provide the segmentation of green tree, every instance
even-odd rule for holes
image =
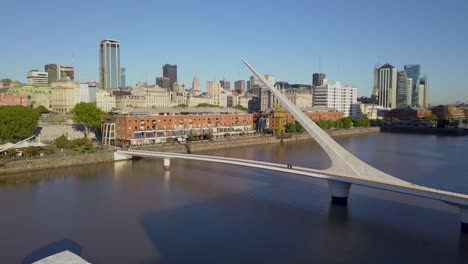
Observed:
[[[185,108],[189,106],[186,104],[179,104],[178,107],[182,107]]]
[[[212,139],[213,141],[214,135],[212,134],[208,134],[207,137],[207,139],[211,141]]]
[[[64,135],[61,136],[56,139],[55,140],[56,147],[61,149],[62,148],[66,149],[67,148],[69,147],[70,142],[66,136]]]
[[[48,113],[49,111],[45,106],[41,105],[37,106],[39,107],[34,108],[34,111],[38,113],[39,115],[43,113]]]
[[[297,132],[296,125],[295,123],[287,123],[285,126],[285,132],[288,133],[292,133]]]
[[[426,116],[424,117],[424,121],[436,121],[438,120],[437,115],[433,114],[432,114],[428,116]]]
[[[343,123],[343,127],[345,128],[349,128],[353,126],[352,118],[351,117],[347,117],[342,119]]]
[[[305,132],[305,130],[303,126],[297,121],[295,121],[295,123],[296,131],[301,133]]]
[[[196,106],[198,107],[209,107],[218,108],[221,106],[217,105],[204,103],[201,103]]]
[[[336,120],[335,123],[335,127],[338,128],[343,128],[344,126],[344,122],[341,120]]]
[[[9,141],[14,142],[17,140],[26,138],[32,136],[38,126],[39,114],[27,107],[21,106],[0,106],[0,141]]]
[[[237,105],[232,108],[237,109],[243,111],[248,111],[248,108],[245,107],[241,105]]]
[[[187,138],[187,142],[188,141],[190,142],[195,141],[195,137],[193,135],[189,135]]]
[[[101,124],[101,116],[105,113],[97,107],[92,103],[81,102],[74,107],[71,111],[73,115],[73,119],[76,123],[81,124],[85,127],[86,133],[85,131],[85,136],[88,137],[91,128],[99,128]]]

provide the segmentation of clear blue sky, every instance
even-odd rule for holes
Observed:
[[[2,2],[0,53],[0,78],[8,77],[25,82],[27,70],[43,68],[45,64],[52,63],[74,66],[78,81],[98,80],[98,44],[101,39],[117,39],[121,41],[121,66],[127,68],[127,84],[133,84],[140,80],[153,83],[156,76],[162,75],[161,65],[167,63],[178,64],[178,76],[189,88],[194,73],[199,74],[203,88],[207,80],[220,79],[224,77],[229,80],[246,79],[251,75],[241,62],[239,57],[244,57],[262,73],[275,75],[277,80],[286,80],[292,83],[311,83],[311,73],[318,71],[319,56],[322,62],[322,70],[330,81],[337,80],[358,86],[359,95],[369,95],[372,89],[374,64],[389,62],[401,70],[404,64],[421,64],[422,70],[430,79],[430,103],[442,103],[468,100],[468,86],[465,78],[468,72],[468,0],[429,1],[411,0],[377,1],[373,0],[285,1],[242,0],[230,1],[211,0],[189,1],[154,1],[150,0],[116,1],[105,0],[53,1],[35,1],[15,0]]]

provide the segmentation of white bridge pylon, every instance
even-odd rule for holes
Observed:
[[[294,117],[323,149],[331,160],[332,165],[327,171],[334,173],[365,180],[379,180],[399,184],[412,184],[387,174],[369,165],[356,157],[345,149],[334,140],[308,117],[283,94],[273,86],[258,72],[246,61],[242,59],[243,62],[253,73],[269,90]]]

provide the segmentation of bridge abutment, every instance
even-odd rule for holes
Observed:
[[[164,170],[167,171],[171,170],[170,169],[170,159],[168,158],[164,158],[163,161]]]
[[[333,180],[328,180],[328,183],[330,192],[332,199],[332,204],[343,205],[347,205],[347,201],[351,185],[352,184]]]

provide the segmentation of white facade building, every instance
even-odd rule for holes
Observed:
[[[116,98],[113,94],[111,90],[102,89],[98,89],[96,93],[96,106],[105,112],[109,112],[116,108]]]
[[[49,85],[48,80],[48,74],[47,72],[43,72],[36,70],[32,70],[27,73],[27,83],[28,85],[39,86],[47,86]]]
[[[352,86],[343,85],[339,82],[335,82],[331,84],[326,83],[322,86],[317,86],[313,88],[313,106],[322,106],[332,108],[338,111],[343,112],[345,117],[351,116],[355,116],[357,111],[356,107],[357,99],[357,88]]]

